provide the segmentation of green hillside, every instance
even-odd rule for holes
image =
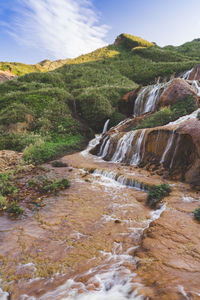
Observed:
[[[33,66],[29,66],[21,64],[16,64],[16,69],[11,70],[19,75],[28,72],[25,75],[6,82],[0,85],[0,149],[10,149],[24,151],[24,156],[27,161],[38,163],[49,159],[66,151],[77,150],[91,137],[93,133],[101,131],[105,121],[110,117],[113,126],[126,117],[118,110],[119,99],[125,94],[141,85],[152,83],[159,77],[167,79],[172,75],[190,69],[199,62],[200,58],[193,57],[186,52],[182,53],[173,47],[161,48],[154,44],[137,37],[125,34],[121,34],[116,40],[114,44],[108,46],[71,60],[57,61],[54,66],[64,65],[52,71],[44,72],[52,68],[52,63],[47,60]]]

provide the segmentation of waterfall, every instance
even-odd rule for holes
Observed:
[[[200,88],[198,84],[198,81],[197,80],[193,80],[192,84],[193,88],[194,86],[197,92],[197,95],[200,96]]]
[[[127,155],[127,154],[131,149],[132,142],[135,135],[137,131],[132,131],[127,133],[118,141],[117,145],[116,150],[111,160],[111,161],[116,162],[122,162],[125,158]]]
[[[175,136],[174,131],[173,131],[170,136],[170,138],[169,138],[164,152],[163,153],[160,163],[160,164],[164,163],[166,156],[170,150],[173,143],[174,139]]]
[[[134,116],[138,116],[149,112],[153,112],[155,109],[156,104],[158,99],[160,95],[161,88],[164,87],[165,84],[161,83],[157,83],[157,84],[152,87],[153,86],[148,86],[143,89],[139,94],[135,102],[133,114]]]
[[[156,103],[160,95],[160,90],[163,86],[164,85],[159,83],[155,85],[150,92],[147,99],[145,104],[144,111],[143,113],[152,112],[155,110]]]
[[[149,86],[148,86],[144,88],[143,89],[139,94],[137,97],[136,101],[135,102],[133,114],[134,116],[138,116],[142,114],[144,101],[147,90],[148,92]]]
[[[105,122],[102,134],[103,135],[107,132],[109,121],[110,123],[110,119],[109,119]]]
[[[143,152],[141,157],[141,150],[145,134],[146,130],[147,129],[143,129],[140,134],[136,141],[134,149],[134,151],[130,164],[133,165],[138,165],[141,160],[143,156]]]
[[[188,80],[190,75],[192,72],[194,68],[192,68],[192,69],[187,71],[181,76],[179,77],[185,80]]]
[[[174,162],[175,156],[177,152],[181,137],[180,133],[179,135],[176,143],[176,145],[172,158],[170,165],[170,170],[172,167]]]

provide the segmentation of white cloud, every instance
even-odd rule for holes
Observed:
[[[19,42],[32,47],[40,48],[56,59],[75,57],[82,54],[87,53],[105,45],[104,39],[109,28],[105,25],[99,25],[98,15],[93,8],[91,0],[19,0],[19,3],[17,11],[17,17],[14,21],[14,25],[12,25],[11,33]]]

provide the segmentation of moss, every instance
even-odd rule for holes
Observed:
[[[170,186],[167,184],[159,184],[161,185],[152,186],[149,190],[148,192],[147,205],[151,207],[151,208],[155,208],[162,199],[170,194],[171,190]]]
[[[11,202],[8,206],[7,210],[6,211],[10,214],[15,216],[16,217],[17,217],[22,214],[23,214],[24,210],[24,209],[21,208],[17,203],[13,201],[14,202]]]
[[[199,207],[197,208],[193,211],[194,218],[196,219],[196,220],[200,222],[200,207]]]

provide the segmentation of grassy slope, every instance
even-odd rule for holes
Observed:
[[[53,71],[45,73],[41,72],[30,73],[16,79],[0,85],[0,149],[13,149],[22,150],[27,146],[25,153],[27,160],[33,160],[36,154],[35,162],[39,161],[39,157],[46,151],[46,160],[66,149],[80,148],[83,138],[83,134],[79,120],[83,119],[94,131],[100,131],[106,119],[110,118],[112,126],[124,117],[118,112],[118,103],[122,95],[138,87],[139,83],[143,85],[154,82],[156,77],[169,78],[172,74],[187,70],[199,62],[198,58],[192,58],[188,55],[181,53],[175,49],[161,48],[138,37],[122,34],[117,39],[114,45],[102,48],[90,53],[71,60],[66,60],[64,66]],[[10,123],[26,122],[27,115],[32,116],[25,135],[16,134],[4,135]],[[49,61],[43,61],[38,68],[49,68]],[[90,129],[86,133],[90,136]],[[76,114],[77,119],[73,119]]]

